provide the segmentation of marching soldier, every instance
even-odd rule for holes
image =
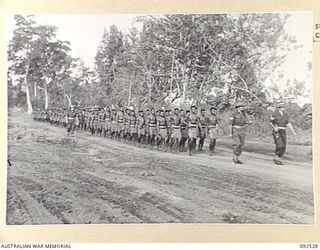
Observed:
[[[110,121],[111,119],[111,129],[110,134],[111,138],[115,138],[116,137],[117,127],[117,112],[115,108],[112,108],[111,116]]]
[[[138,134],[137,125],[137,120],[136,115],[134,110],[133,108],[130,112],[129,124],[130,126],[130,141],[133,143],[135,143],[137,139],[137,132]]]
[[[170,146],[172,130],[172,111],[170,110],[165,110],[165,117],[167,121],[167,137],[165,139],[165,143],[168,148]]]
[[[196,106],[192,106],[191,108],[191,112],[188,118],[188,135],[189,139],[188,143],[189,151],[189,155],[192,156],[194,152],[196,146],[196,142],[198,135],[199,119],[197,113],[197,108]]]
[[[185,144],[188,139],[188,125],[187,118],[183,109],[181,109],[180,112],[181,123],[180,127],[181,137],[179,145],[181,153],[185,151]]]
[[[139,110],[139,115],[137,120],[138,132],[138,143],[139,145],[144,142],[145,138],[146,130],[146,126],[144,114],[142,109]]]
[[[218,137],[219,123],[220,125],[219,119],[217,113],[217,108],[213,107],[211,107],[210,112],[210,116],[209,116],[207,121],[208,129],[208,136],[210,140],[209,145],[209,154],[210,156],[213,155],[216,143],[217,135]]]
[[[284,111],[284,103],[280,102],[276,105],[276,109],[275,111],[272,115],[270,121],[270,126],[272,127],[273,131],[274,132],[272,132],[276,148],[275,151],[275,156],[274,161],[276,165],[283,165],[282,158],[286,150],[287,135],[286,134],[286,129],[288,126],[295,136],[297,135],[291,123],[290,123],[288,114]]]
[[[105,131],[104,136],[106,137],[108,133],[108,136],[112,135],[111,134],[111,115],[110,108],[108,107],[106,107],[105,118]]]
[[[146,130],[145,137],[146,142],[149,146],[150,142],[150,136],[149,121],[150,111],[151,110],[147,109],[145,111],[145,132]]]
[[[117,119],[116,117],[117,123],[117,135],[118,139],[119,139],[123,140],[124,138],[124,110],[122,106],[121,106],[117,113]]]
[[[206,112],[205,109],[201,109],[201,112],[199,118],[199,140],[198,149],[199,151],[203,151],[203,147],[205,139],[207,135],[207,117],[205,115]]]
[[[164,150],[165,142],[166,137],[167,139],[168,134],[167,129],[168,125],[167,120],[164,114],[164,112],[161,108],[161,110],[159,110],[159,115],[157,119],[157,127],[158,135],[157,148],[159,151],[160,147],[161,146],[162,146],[162,150]]]
[[[70,106],[70,110],[67,111],[66,116],[67,132],[67,136],[73,136],[75,129],[75,120],[77,115],[75,111],[75,108],[72,104],[72,106]]]
[[[246,129],[245,126],[246,124],[250,124],[253,122],[248,120],[244,111],[244,108],[245,104],[240,102],[235,105],[235,111],[231,114],[230,119],[229,125],[230,129],[230,137],[232,137],[234,141],[233,148],[234,157],[233,158],[233,162],[236,164],[243,164],[243,162],[239,160],[239,158],[242,153],[245,142]]]
[[[181,139],[181,118],[179,114],[179,110],[180,109],[176,108],[174,109],[174,113],[171,119],[171,128],[172,132],[171,136],[170,147],[171,149],[174,145],[175,152],[177,152],[179,147],[179,143]]]
[[[125,110],[124,119],[124,139],[126,139],[128,141],[130,138],[130,123],[129,125],[130,117],[130,109],[126,108]]]
[[[100,136],[105,134],[105,121],[106,117],[105,110],[102,108],[101,108],[98,114],[98,125],[97,132],[98,132]]]
[[[151,108],[151,113],[148,117],[149,133],[149,139],[150,147],[153,148],[157,134],[157,120],[154,108]]]

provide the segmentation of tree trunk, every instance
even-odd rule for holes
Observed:
[[[46,83],[44,87],[45,99],[45,110],[48,110],[49,106],[49,99],[48,86]]]
[[[28,82],[28,80],[29,66],[30,63],[28,63],[26,73],[24,79],[24,83],[26,90],[27,106],[27,114],[31,115],[33,113],[33,109],[31,101],[30,92]]]
[[[173,51],[172,56],[172,60],[171,71],[170,86],[170,93],[172,93],[173,85],[172,87],[173,83],[173,77],[174,65],[175,55],[175,51]]]
[[[148,99],[149,103],[151,103],[152,91],[152,82],[151,71],[148,75],[148,83],[147,81],[148,89]]]
[[[69,106],[73,105],[72,104],[71,97],[71,94],[70,96],[67,94],[64,95],[67,97],[67,98]]]
[[[38,84],[34,83],[34,97],[37,97],[37,85]]]
[[[128,103],[128,107],[130,105],[132,96],[132,87],[133,75],[133,71],[132,74],[130,78],[129,86],[129,90]]]
[[[27,84],[26,86],[26,91],[27,103],[28,111],[27,109],[27,114],[31,115],[33,113],[33,109],[30,96],[29,86]]]
[[[183,83],[182,90],[182,101],[184,105],[186,101],[187,89],[188,81],[188,77],[186,73],[186,69],[183,65],[183,67],[181,67],[182,74],[183,80],[182,78]]]

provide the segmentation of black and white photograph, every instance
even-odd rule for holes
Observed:
[[[209,223],[216,224],[315,225],[312,118],[313,12],[251,12],[253,13],[182,14],[7,14],[6,19],[7,80],[7,129],[6,225],[99,224]]]

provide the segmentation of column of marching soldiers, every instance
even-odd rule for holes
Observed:
[[[198,139],[198,151],[203,151],[204,142],[206,138],[209,139],[209,156],[214,155],[220,122],[216,107],[211,107],[208,115],[205,109],[198,111],[197,106],[191,106],[190,110],[186,110],[177,108],[165,110],[163,109],[155,110],[155,108],[135,110],[133,107],[127,108],[121,106],[117,108],[106,107],[82,108],[71,106],[67,109],[51,109],[48,111],[36,109],[33,114],[33,119],[50,123],[50,124],[67,128],[67,136],[73,136],[75,130],[90,131],[91,135],[95,135],[133,144],[138,146],[147,145],[151,150],[155,147],[159,150],[163,151],[184,152],[189,152],[190,157],[195,153]],[[244,110],[245,104],[240,102],[235,105],[235,111],[231,114],[229,123],[230,131],[230,135],[233,139],[233,150],[234,156],[232,161],[236,164],[243,164],[239,157],[242,153],[245,140],[245,126],[253,122],[248,120]],[[286,144],[286,125],[289,123],[287,114],[283,112],[283,104],[279,103],[270,123],[273,131],[276,147],[274,162],[278,165],[283,165],[281,158],[285,152]]]

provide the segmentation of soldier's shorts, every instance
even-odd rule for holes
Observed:
[[[185,128],[181,128],[180,132],[181,130],[181,137],[184,138],[188,138],[188,129],[186,126]]]
[[[179,139],[180,141],[181,137],[181,132],[179,126],[178,128],[174,128],[172,129],[171,138],[175,139]]]
[[[234,139],[233,147],[233,151],[235,155],[241,155],[245,142],[245,129],[243,128],[233,128],[233,141]]]
[[[103,129],[105,125],[105,121],[99,121],[99,129],[102,130]]]
[[[93,127],[95,130],[98,129],[99,125],[99,122],[97,121],[93,121]]]
[[[136,125],[130,125],[130,134],[132,135],[133,134],[137,134],[138,133],[138,129]]]
[[[105,122],[105,126],[104,124],[106,130],[110,131],[111,123],[110,119],[108,117]]]
[[[75,117],[75,126],[79,126],[80,122],[78,117]]]
[[[146,134],[146,130],[144,126],[143,128],[138,128],[138,135],[141,136],[142,134],[142,136]]]
[[[157,130],[156,126],[149,126],[149,134],[152,135],[157,135]]]
[[[196,139],[198,136],[198,128],[196,127],[189,127],[188,132],[188,137],[192,139]]]
[[[277,132],[273,131],[273,135],[276,147],[275,152],[275,154],[281,157],[283,156],[286,150],[286,131],[285,129],[281,129]]]
[[[206,138],[207,136],[207,131],[206,127],[200,127],[199,130],[199,137],[202,138]]]
[[[209,130],[208,135],[209,139],[213,140],[216,139],[217,139],[218,135],[218,131],[216,127],[215,127],[210,128],[209,126]]]
[[[110,127],[112,132],[117,132],[117,124],[115,122],[111,122]]]
[[[118,127],[118,132],[121,131],[125,130],[124,129],[124,123],[118,123],[117,126],[118,124],[117,129]]]
[[[158,136],[163,139],[167,137],[168,135],[167,128],[159,128],[159,131]]]

